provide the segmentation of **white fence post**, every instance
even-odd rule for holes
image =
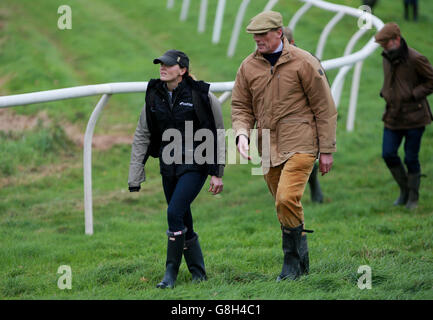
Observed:
[[[307,2],[294,14],[288,25],[289,28],[294,32],[296,25],[300,19],[312,6],[312,4]]]
[[[232,93],[232,91],[227,91],[223,93],[218,99],[221,104],[222,104],[227,100],[229,99]]]
[[[334,100],[337,108],[338,108],[340,101],[341,95],[344,85],[345,77],[352,67],[352,64],[341,67],[336,77],[333,82],[331,89]],[[367,31],[366,29],[360,29],[355,33],[349,41],[346,47],[344,52],[344,56],[348,56],[352,51],[356,44],[360,39]]]
[[[359,91],[361,72],[363,61],[359,61],[355,66],[352,83],[350,100],[349,107],[348,116],[346,124],[346,130],[350,132],[353,131],[354,127],[355,116],[357,104],[357,100]]]
[[[172,9],[174,6],[174,0],[168,0],[167,3],[167,9]]]
[[[219,42],[220,40],[222,26],[223,22],[223,18],[224,14],[226,1],[224,0],[218,0],[218,3],[216,15],[214,25],[212,41],[215,44]]]
[[[185,21],[187,18],[190,4],[190,0],[183,0],[181,12],[180,17],[180,21]]]
[[[345,13],[343,12],[338,12],[329,22],[325,27],[322,32],[319,41],[318,45],[316,49],[316,56],[320,61],[322,58],[324,49],[328,36],[337,23],[344,17]]]
[[[247,7],[250,1],[251,0],[243,0],[238,10],[234,27],[232,33],[232,34],[227,53],[228,57],[233,57],[238,40],[239,36],[240,29],[242,25],[242,22],[244,18]]]
[[[201,0],[200,11],[198,27],[198,31],[199,33],[203,33],[205,31],[206,23],[206,17],[207,13],[208,1],[206,0]]]
[[[93,235],[93,230],[92,189],[92,175],[91,171],[92,165],[92,142],[94,129],[97,121],[102,110],[108,101],[111,95],[109,94],[104,94],[97,104],[88,122],[84,138],[83,168],[84,170],[84,182],[85,226],[85,234],[89,235]]]
[[[263,11],[267,11],[272,10],[272,9],[278,2],[278,0],[269,0],[265,7]]]

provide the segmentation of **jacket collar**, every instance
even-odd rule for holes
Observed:
[[[274,67],[275,67],[280,64],[284,63],[290,60],[289,42],[288,41],[285,36],[284,38],[283,36],[283,49],[281,55],[276,63]],[[254,53],[254,58],[265,61],[267,62],[262,53],[259,52],[257,48],[256,51]]]
[[[382,52],[382,56],[388,60],[391,64],[395,65],[399,64],[403,62],[408,58],[409,52],[407,44],[404,38],[402,36],[401,38],[401,43],[399,48],[390,52],[386,52],[384,51]]]
[[[173,96],[175,96],[180,92],[186,87],[188,86],[193,89],[196,90],[203,92],[207,94],[209,90],[210,86],[210,84],[203,81],[197,81],[195,80],[190,76],[189,75],[183,79],[173,91]],[[159,79],[151,79],[148,84],[148,90],[154,88],[159,91],[165,93],[163,94],[168,94],[168,90],[165,83]]]

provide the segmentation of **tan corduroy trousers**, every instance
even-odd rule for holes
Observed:
[[[307,183],[315,162],[316,156],[312,154],[296,153],[284,163],[275,167],[271,167],[264,177],[269,189],[275,200],[275,205],[278,219],[282,226],[288,228],[294,228],[304,223],[304,214],[301,200]]]

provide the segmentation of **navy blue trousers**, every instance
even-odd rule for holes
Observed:
[[[388,167],[393,167],[401,164],[401,160],[397,153],[403,139],[405,137],[404,148],[405,155],[404,158],[404,162],[406,165],[409,173],[420,173],[421,169],[418,156],[421,144],[421,139],[425,129],[425,127],[420,127],[420,128],[400,130],[392,130],[384,127],[382,151],[382,156],[385,162]]]
[[[164,192],[168,205],[167,212],[167,216],[169,231],[174,232],[183,230],[187,227],[186,239],[188,240],[194,237],[193,220],[191,212],[191,204],[202,188],[207,178],[207,174],[200,172],[187,172],[179,177],[173,176],[162,176],[162,181]]]

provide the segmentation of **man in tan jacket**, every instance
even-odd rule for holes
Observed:
[[[324,71],[317,59],[307,52],[290,44],[283,35],[281,13],[266,10],[252,19],[247,27],[247,32],[252,34],[258,49],[244,60],[238,70],[232,94],[232,125],[236,135],[237,148],[243,158],[251,159],[248,154],[250,131],[255,125],[258,133],[258,150],[262,150],[262,136],[265,130],[269,130],[270,140],[268,154],[261,154],[262,158],[269,158],[269,165],[262,161],[265,180],[274,199],[278,218],[281,225],[284,260],[282,271],[276,280],[295,279],[309,271],[308,249],[304,226],[304,215],[301,200],[307,182],[315,161],[319,155],[319,169],[323,175],[330,171],[333,163],[332,153],[336,151],[336,126],[337,112]]]

